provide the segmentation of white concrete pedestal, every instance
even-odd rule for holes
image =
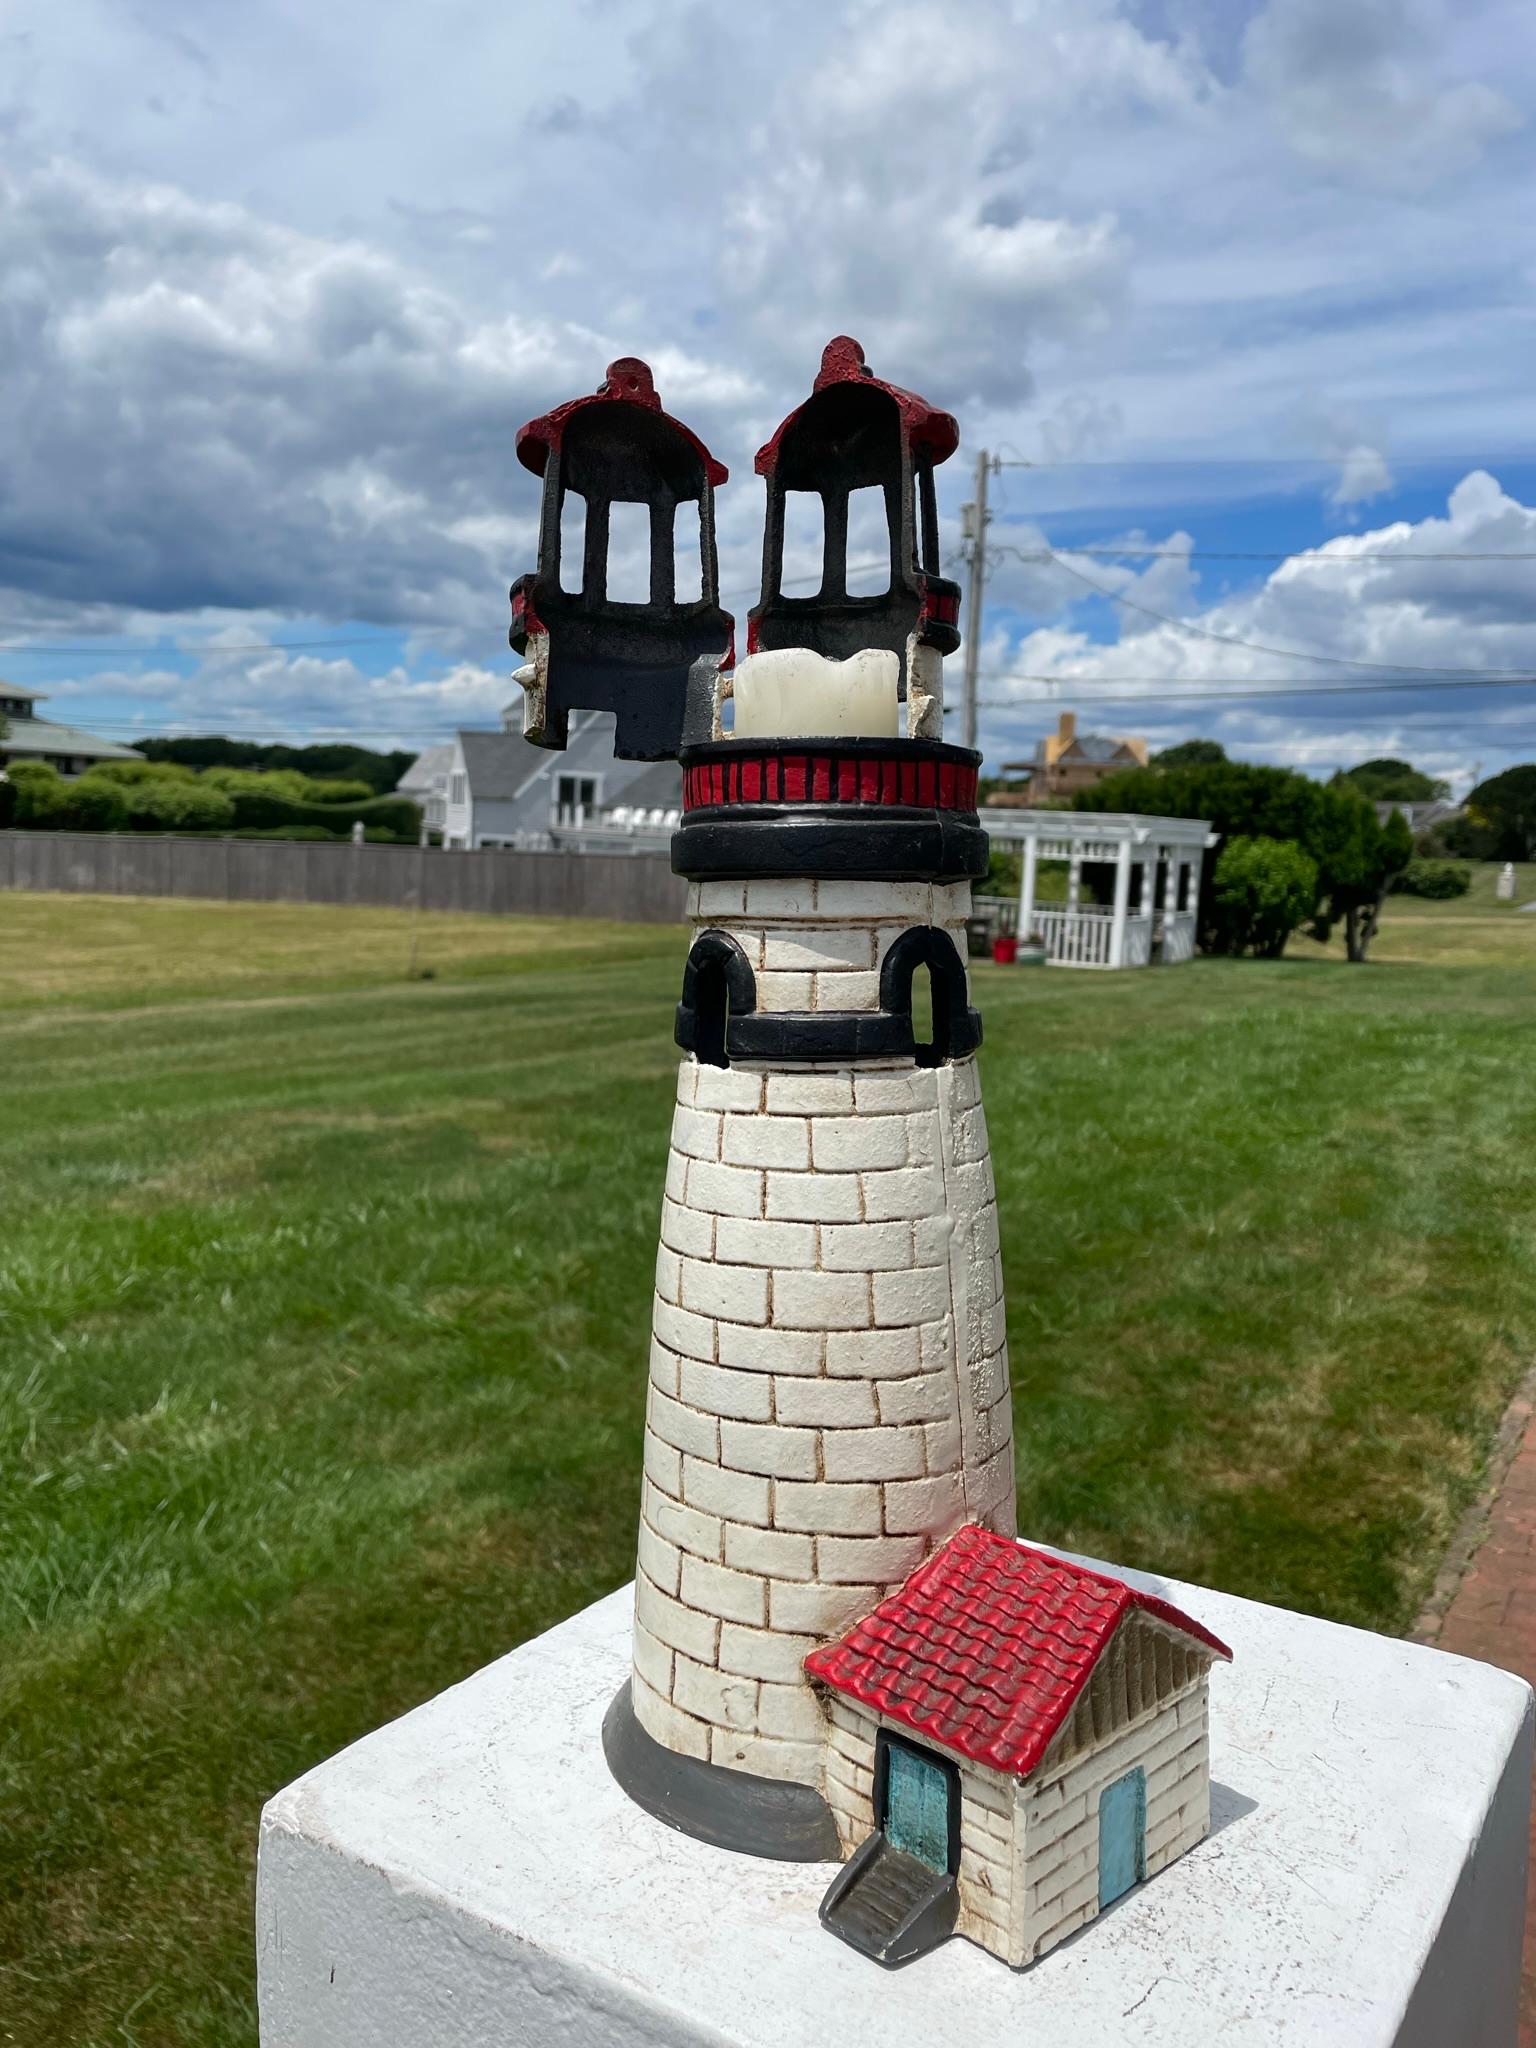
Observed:
[[[900,1973],[883,1972],[821,1929],[815,1913],[832,1866],[767,1863],[712,1849],[672,1832],[628,1801],[607,1773],[598,1737],[602,1715],[629,1668],[629,1591],[619,1592],[322,1765],[271,1800],[264,1817],[257,1911],[263,2048],[724,2048],[899,2048],[955,2042],[967,2047],[1256,2048],[1513,2048],[1519,1972],[1532,1745],[1531,1691],[1495,1669],[1199,1589],[1127,1573],[1207,1622],[1236,1652],[1212,1682],[1213,1834],[1204,1844],[1032,1968],[1017,1974],[958,1938]]]

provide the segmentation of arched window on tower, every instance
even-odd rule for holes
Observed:
[[[674,1034],[676,1042],[703,1064],[728,1067],[731,1017],[753,1013],[756,1007],[755,975],[743,949],[727,932],[712,930],[699,935],[688,956]]]
[[[980,1014],[970,1006],[964,966],[949,934],[936,926],[918,926],[903,932],[886,953],[881,969],[880,995],[882,1011],[907,1017],[912,1025],[914,1059],[919,1066],[935,1067],[973,1052],[982,1040]]]

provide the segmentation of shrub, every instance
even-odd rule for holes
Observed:
[[[6,771],[15,791],[14,825],[20,829],[39,830],[56,829],[61,826],[65,784],[50,764],[24,760],[11,763]]]
[[[308,777],[337,778],[364,782],[372,794],[391,793],[416,756],[403,750],[382,754],[344,743],[297,747],[261,744],[215,736],[170,739],[147,738],[138,742],[138,750],[149,758],[183,763],[197,769],[232,768],[249,771],[292,770]]]
[[[231,799],[217,789],[207,787],[194,780],[186,782],[160,779],[138,783],[129,792],[129,821],[135,830],[151,832],[190,833],[227,831],[235,821],[235,806]]]
[[[286,827],[266,828],[236,827],[232,836],[245,840],[309,842],[332,844],[337,843],[337,834],[323,827],[308,825],[292,825]]]
[[[59,829],[83,832],[115,832],[127,829],[130,809],[129,792],[118,782],[92,772],[74,782],[61,782],[56,823]]]
[[[321,827],[337,838],[349,837],[354,823],[361,820],[369,834],[386,834],[393,838],[414,841],[420,829],[420,808],[407,799],[386,797],[351,803],[330,805],[293,801],[266,788],[234,791],[231,795],[237,828],[277,832],[299,825]]]
[[[1394,887],[1397,892],[1429,899],[1448,899],[1465,895],[1470,888],[1472,873],[1470,867],[1462,863],[1444,860],[1415,858],[1395,880]]]
[[[1222,952],[1279,958],[1291,933],[1311,915],[1317,896],[1318,864],[1294,842],[1262,837],[1237,836],[1229,840],[1216,863],[1213,881],[1215,922]]]
[[[18,801],[16,788],[4,769],[0,767],[0,831],[9,828],[13,821]]]
[[[20,788],[28,784],[55,784],[61,781],[56,769],[49,763],[26,759],[10,762],[7,772],[13,782]]]
[[[167,780],[190,782],[195,779],[193,770],[173,763],[145,760],[141,761],[101,761],[86,772],[90,777],[129,787],[147,781]]]
[[[357,804],[372,801],[376,794],[369,784],[358,780],[306,778],[308,784],[306,794],[308,801],[325,804]]]

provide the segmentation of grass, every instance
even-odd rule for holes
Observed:
[[[353,911],[0,896],[0,1072],[4,1073],[0,1252],[0,2041],[52,2048],[253,2048],[250,1902],[255,1823],[263,1798],[311,1764],[625,1578],[632,1564],[650,1285],[675,1052],[668,1037],[683,948],[679,931]],[[1024,1528],[1041,1537],[1376,1628],[1405,1626],[1427,1587],[1536,1332],[1536,923],[1471,898],[1449,906],[1394,903],[1369,968],[1303,946],[1282,963],[1199,962],[1175,972],[1108,977],[979,968],[984,1078],[1004,1224]]]

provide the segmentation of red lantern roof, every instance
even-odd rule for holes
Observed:
[[[969,1524],[957,1532],[896,1591],[835,1642],[808,1654],[803,1665],[812,1678],[977,1764],[1024,1778],[1039,1765],[1122,1622],[1135,1610],[1188,1637],[1210,1655],[1230,1661],[1232,1653],[1219,1639],[1176,1607],[1114,1578]]]
[[[519,459],[535,474],[543,475],[550,452],[558,448],[571,418],[593,406],[612,403],[627,403],[657,414],[690,445],[702,460],[710,487],[719,488],[727,481],[728,471],[689,428],[663,410],[649,365],[640,358],[626,357],[611,362],[598,392],[573,399],[524,424],[517,433],[516,448]]]
[[[861,343],[849,336],[837,336],[826,345],[813,386],[813,397],[834,385],[852,383],[884,393],[896,403],[905,444],[928,453],[934,464],[942,463],[953,453],[959,442],[959,427],[952,414],[934,407],[918,395],[877,378],[868,368]],[[805,407],[801,406],[787,416],[754,458],[756,473],[769,476],[777,465],[783,438]]]

